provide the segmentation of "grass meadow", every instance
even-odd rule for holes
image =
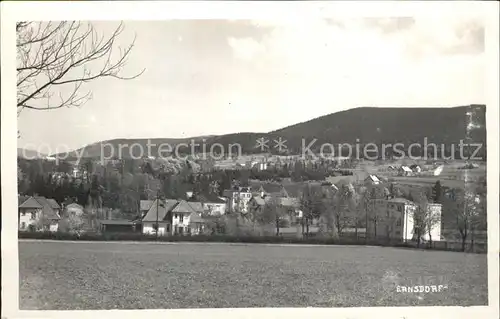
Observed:
[[[19,241],[20,293],[20,310],[73,310],[203,308],[267,307],[348,307],[371,306],[466,306],[487,304],[487,255],[377,247],[235,244],[179,243],[135,243],[26,241]],[[398,286],[441,285],[447,287],[440,292],[420,293],[404,293],[396,291]]]

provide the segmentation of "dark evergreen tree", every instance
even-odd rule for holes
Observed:
[[[436,203],[441,203],[442,201],[442,194],[443,192],[441,184],[439,180],[435,183],[435,184],[432,189],[432,200]]]

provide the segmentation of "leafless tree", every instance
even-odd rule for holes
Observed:
[[[280,225],[283,219],[285,212],[283,207],[279,198],[272,196],[264,205],[261,216],[260,220],[265,224],[274,224],[276,231],[276,236],[280,235]]]
[[[302,217],[301,219],[303,236],[304,234],[304,226],[305,228],[305,235],[309,237],[309,226],[313,224],[313,221],[318,219],[322,214],[326,217],[328,225],[330,225],[330,221],[334,225],[334,219],[333,217],[334,211],[331,207],[327,205],[327,198],[323,198],[322,194],[317,190],[313,189],[309,184],[301,190],[299,198],[300,208],[302,212]],[[337,232],[333,230],[332,226],[332,236],[336,236]]]
[[[410,194],[412,199],[415,204],[415,208],[413,209],[411,214],[413,219],[414,227],[414,236],[417,241],[417,247],[421,247],[420,246],[422,239],[428,231],[429,219],[430,214],[430,210],[428,206],[428,199],[422,191],[414,191]]]
[[[462,251],[466,251],[466,242],[469,238],[471,241],[471,245],[473,245],[474,234],[481,222],[481,220],[485,220],[486,215],[484,208],[481,204],[483,202],[480,197],[474,192],[467,190],[461,194],[457,194],[456,203],[456,224],[462,244]]]
[[[127,61],[134,46],[135,40],[125,48],[120,48],[115,42],[124,29],[121,23],[109,37],[99,35],[92,24],[72,21],[62,22],[20,22],[16,23],[17,41],[17,111],[19,115],[23,109],[42,110],[51,110],[74,106],[81,106],[91,98],[91,92],[82,92],[84,84],[105,77],[127,80],[138,78],[145,70],[131,76],[122,76],[121,72]]]

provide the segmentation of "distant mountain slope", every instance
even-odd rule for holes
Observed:
[[[274,150],[274,140],[280,138],[287,140],[286,144],[289,152],[295,154],[300,153],[303,145],[307,145],[315,139],[317,140],[312,149],[324,143],[339,144],[343,143],[356,144],[375,143],[379,145],[383,143],[388,144],[403,143],[407,145],[414,143],[423,144],[426,137],[428,143],[451,145],[457,143],[461,140],[466,138],[469,120],[466,112],[474,111],[475,121],[483,126],[474,130],[473,139],[478,142],[486,143],[485,116],[486,105],[473,105],[448,108],[410,108],[406,107],[396,108],[370,107],[362,107],[334,113],[267,133],[258,133],[252,132],[228,134],[219,136],[209,136],[179,139],[150,139],[152,145],[150,154],[146,153],[148,139],[117,139],[95,143],[85,147],[83,158],[97,158],[101,156],[101,148],[105,157],[109,157],[113,148],[114,155],[118,156],[119,147],[122,146],[122,158],[128,158],[132,153],[135,157],[141,155],[140,147],[132,145],[141,145],[145,152],[144,156],[158,156],[157,146],[161,144],[167,144],[174,148],[177,144],[181,153],[190,153],[192,147],[180,144],[190,144],[193,139],[199,146],[195,147],[195,151],[203,151],[202,144],[206,144],[204,148],[208,153],[213,145],[213,151],[218,152],[223,151],[226,155],[231,144],[241,144],[242,153],[254,153],[263,151],[255,147],[257,139],[262,137],[269,140],[270,151]],[[231,149],[234,155],[238,150],[234,145]],[[163,155],[169,146],[163,146]]]
[[[42,158],[47,156],[46,154],[40,153],[34,150],[22,148],[17,148],[17,156],[18,158],[33,159],[38,158]]]
[[[388,108],[362,107],[331,114],[291,126],[272,132],[289,140],[289,146],[300,146],[303,137],[308,141],[318,138],[317,144],[326,143],[343,143],[356,144],[358,138],[360,143],[403,143],[407,145],[414,143],[424,143],[424,139],[427,138],[428,143],[447,144],[457,143],[466,137],[468,120],[466,114],[472,108],[469,106],[449,108]],[[485,106],[477,106],[479,110],[483,112],[482,118],[485,124]],[[483,125],[483,134],[479,133],[475,138],[485,140],[485,130]]]

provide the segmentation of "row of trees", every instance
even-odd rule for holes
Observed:
[[[343,236],[346,228],[352,227],[357,238],[359,228],[375,227],[375,237],[377,226],[385,216],[376,213],[376,206],[373,200],[391,197],[402,197],[417,203],[414,215],[417,236],[417,240],[431,229],[438,221],[427,209],[428,203],[439,203],[443,205],[443,222],[454,225],[464,244],[479,229],[485,229],[486,184],[476,184],[465,191],[458,189],[445,189],[439,181],[432,187],[407,190],[390,183],[379,185],[354,187],[348,183],[340,184],[337,192],[330,186],[307,186],[302,190],[295,207],[283,206],[278,199],[268,200],[263,208],[249,210],[247,214],[241,214],[232,222],[239,227],[249,224],[254,231],[272,223],[278,235],[281,228],[291,221],[301,223],[304,234],[309,234],[309,227],[314,223],[319,224],[322,233],[334,237]],[[20,194],[32,195],[36,194],[55,199],[59,202],[74,201],[86,207],[117,209],[121,212],[123,218],[133,218],[139,214],[139,203],[141,199],[154,199],[159,193],[168,198],[185,198],[187,190],[199,194],[207,194],[222,195],[223,190],[238,184],[245,187],[252,173],[244,170],[235,170],[213,171],[209,173],[197,173],[187,164],[180,171],[174,174],[153,168],[144,161],[140,167],[130,167],[128,171],[123,169],[123,165],[100,165],[91,162],[83,164],[89,171],[81,178],[73,178],[69,175],[51,172],[45,173],[46,164],[40,160],[26,162],[20,161],[18,172]],[[302,212],[299,218],[295,219],[296,210]]]

